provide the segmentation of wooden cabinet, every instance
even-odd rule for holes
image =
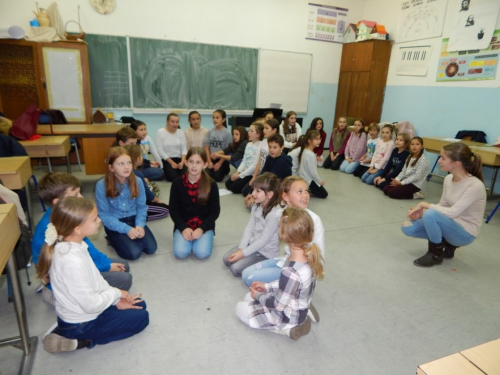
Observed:
[[[18,40],[0,40],[0,110],[7,117],[13,120],[17,119],[30,105],[34,104],[45,109],[61,109],[70,123],[90,123],[91,117],[91,99],[87,48],[84,43],[59,42],[53,43],[43,43]]]
[[[372,122],[380,122],[383,101],[389,64],[391,49],[391,41],[369,40],[355,43],[344,44],[343,46],[340,70],[335,115],[335,123],[340,116],[353,117],[362,117],[367,125]]]

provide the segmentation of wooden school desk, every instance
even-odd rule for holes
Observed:
[[[2,181],[4,186],[11,190],[18,189],[25,189],[28,208],[28,221],[32,230],[34,230],[33,214],[31,200],[31,194],[29,181],[32,174],[31,164],[29,156],[19,156],[15,157],[4,157],[0,158],[0,178]]]
[[[488,147],[483,143],[462,140],[461,142],[467,144],[471,148],[473,152],[481,157],[483,165],[489,167],[493,168],[493,172],[489,188],[489,196],[493,195],[493,192],[499,168],[500,168],[500,147]],[[453,142],[445,141],[446,137],[423,137],[424,145],[424,149],[430,152],[439,154],[443,146],[444,146]],[[439,175],[431,174],[436,176],[445,177]]]
[[[83,155],[85,166],[86,175],[105,174],[106,170],[105,160],[115,138],[116,132],[122,127],[127,125],[125,124],[74,124],[52,125],[53,134],[49,125],[42,125],[38,124],[37,133],[44,135],[48,134],[61,135],[68,135],[74,138],[80,138],[82,143]]]
[[[30,374],[32,367],[37,344],[37,336],[29,337],[29,333],[27,320],[23,293],[18,274],[15,256],[13,250],[21,234],[16,209],[14,204],[2,204],[0,207],[0,233],[2,233],[2,240],[0,246],[0,273],[2,272],[6,264],[12,289],[13,300],[20,336],[16,337],[0,339],[0,347],[7,346],[12,346],[23,351],[23,355],[20,367],[19,374]]]
[[[69,136],[43,136],[35,140],[29,141],[20,141],[19,143],[24,147],[31,158],[41,158],[62,157],[66,157],[67,172],[71,174],[71,170],[69,160],[69,152],[71,148]],[[50,160],[48,160],[49,170],[52,171]]]

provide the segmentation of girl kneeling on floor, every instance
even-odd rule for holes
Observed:
[[[173,252],[176,258],[183,259],[187,257],[192,253],[199,259],[206,259],[211,255],[215,228],[215,222],[220,213],[219,193],[217,183],[211,179],[205,170],[208,164],[208,158],[206,152],[198,147],[192,147],[187,154],[187,172],[174,180],[171,186],[169,206],[170,214],[174,224]]]
[[[238,303],[236,307],[236,314],[241,321],[253,328],[270,330],[272,332],[286,335],[295,340],[309,333],[311,326],[311,321],[308,316],[308,312],[317,279],[323,279],[323,265],[319,248],[313,241],[314,229],[314,222],[306,210],[287,208],[280,219],[279,230],[279,239],[290,247],[290,256],[282,268],[279,280],[270,283],[254,282],[250,288],[250,292],[245,297],[244,301]]]
[[[51,221],[45,233],[45,244],[36,267],[38,275],[44,282],[51,283],[56,302],[57,324],[47,332],[43,339],[44,349],[49,352],[71,351],[85,347],[90,348],[130,337],[142,331],[149,323],[149,316],[145,303],[139,295],[131,296],[126,291],[111,287],[103,278],[90,257],[84,238],[96,234],[101,223],[94,203],[86,198],[74,197],[66,197],[57,202],[51,216]]]
[[[235,276],[241,276],[244,269],[254,264],[267,259],[271,259],[277,256],[279,251],[278,226],[278,220],[277,213],[280,209],[279,202],[279,194],[280,182],[276,175],[267,172],[255,178],[252,195],[255,203],[252,209],[251,216],[245,229],[243,236],[239,245],[233,248],[223,256],[223,261],[230,269]]]

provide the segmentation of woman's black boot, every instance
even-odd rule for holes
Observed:
[[[443,240],[444,253],[443,254],[444,258],[450,259],[454,257],[454,253],[458,246],[455,246],[451,244],[445,240]]]
[[[443,252],[444,252],[442,244],[438,244],[428,241],[428,250],[426,254],[418,259],[414,260],[414,265],[422,267],[431,267],[435,265],[441,264],[443,261]]]

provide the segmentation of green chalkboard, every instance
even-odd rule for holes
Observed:
[[[128,65],[126,37],[102,35],[91,34],[87,34],[84,39],[88,44],[89,62],[92,98],[92,107],[112,108],[131,107],[130,97]]]
[[[254,49],[153,39],[139,38],[130,38],[130,48],[133,94],[133,104],[135,108],[156,108],[211,109],[221,108],[236,110],[252,110],[256,104],[258,50]]]

